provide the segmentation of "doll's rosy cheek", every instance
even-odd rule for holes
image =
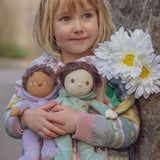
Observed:
[[[86,83],[87,87],[89,85],[89,81],[87,81]]]
[[[74,83],[76,81],[73,79],[71,79],[71,83]]]

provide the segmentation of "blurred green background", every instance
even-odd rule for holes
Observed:
[[[38,46],[33,39],[32,34],[32,26],[35,12],[36,12],[39,0],[33,0],[35,1],[29,0],[0,0],[0,58],[5,58],[3,57],[12,58],[19,58],[32,59],[39,54],[40,51]]]
[[[15,81],[19,80],[22,76],[29,63],[34,59],[42,54],[42,52],[36,43],[33,39],[32,34],[32,27],[34,15],[37,9],[39,0],[0,0],[0,149],[0,160],[17,160],[20,154],[22,149],[21,140],[13,138],[6,134],[5,130],[3,126],[3,115],[8,104],[11,98],[15,91],[14,86]]]

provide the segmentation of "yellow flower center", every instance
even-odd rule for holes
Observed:
[[[134,62],[134,58],[136,58],[132,55],[127,55],[123,61],[123,63],[129,66],[133,66]]]
[[[144,79],[147,77],[148,77],[149,73],[149,72],[143,65],[142,72],[140,75],[141,78]]]

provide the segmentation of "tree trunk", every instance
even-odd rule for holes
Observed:
[[[144,31],[148,30],[151,36],[152,40],[153,46],[157,55],[160,54],[160,0],[124,0],[118,1],[108,0],[110,1],[112,10],[111,11],[113,15],[113,20],[115,24],[117,29],[122,26],[126,29],[128,30],[143,29],[143,32]],[[138,100],[137,101],[137,107],[138,105],[141,121],[141,128],[139,137],[136,143],[130,147],[131,155],[131,160],[160,160],[160,94],[154,95],[156,94],[152,95],[147,99],[142,98]]]

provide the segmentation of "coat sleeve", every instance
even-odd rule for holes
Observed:
[[[10,117],[10,111],[12,110],[9,110],[5,112],[3,116],[3,123],[6,133],[10,136],[14,138],[21,138],[21,137],[23,134],[25,129],[21,127],[20,126],[19,122],[18,117]]]
[[[139,119],[138,115],[134,117],[137,118],[137,123],[126,118],[122,116],[120,116],[115,120],[110,120],[105,118],[104,116],[96,114],[95,115],[91,114],[84,113],[80,113],[77,128],[75,133],[72,137],[81,140],[94,146],[108,147],[117,149],[124,148],[129,146],[136,141],[137,138],[139,133],[139,126],[138,128]],[[134,114],[138,111],[134,110],[132,111],[133,113],[131,114]]]

